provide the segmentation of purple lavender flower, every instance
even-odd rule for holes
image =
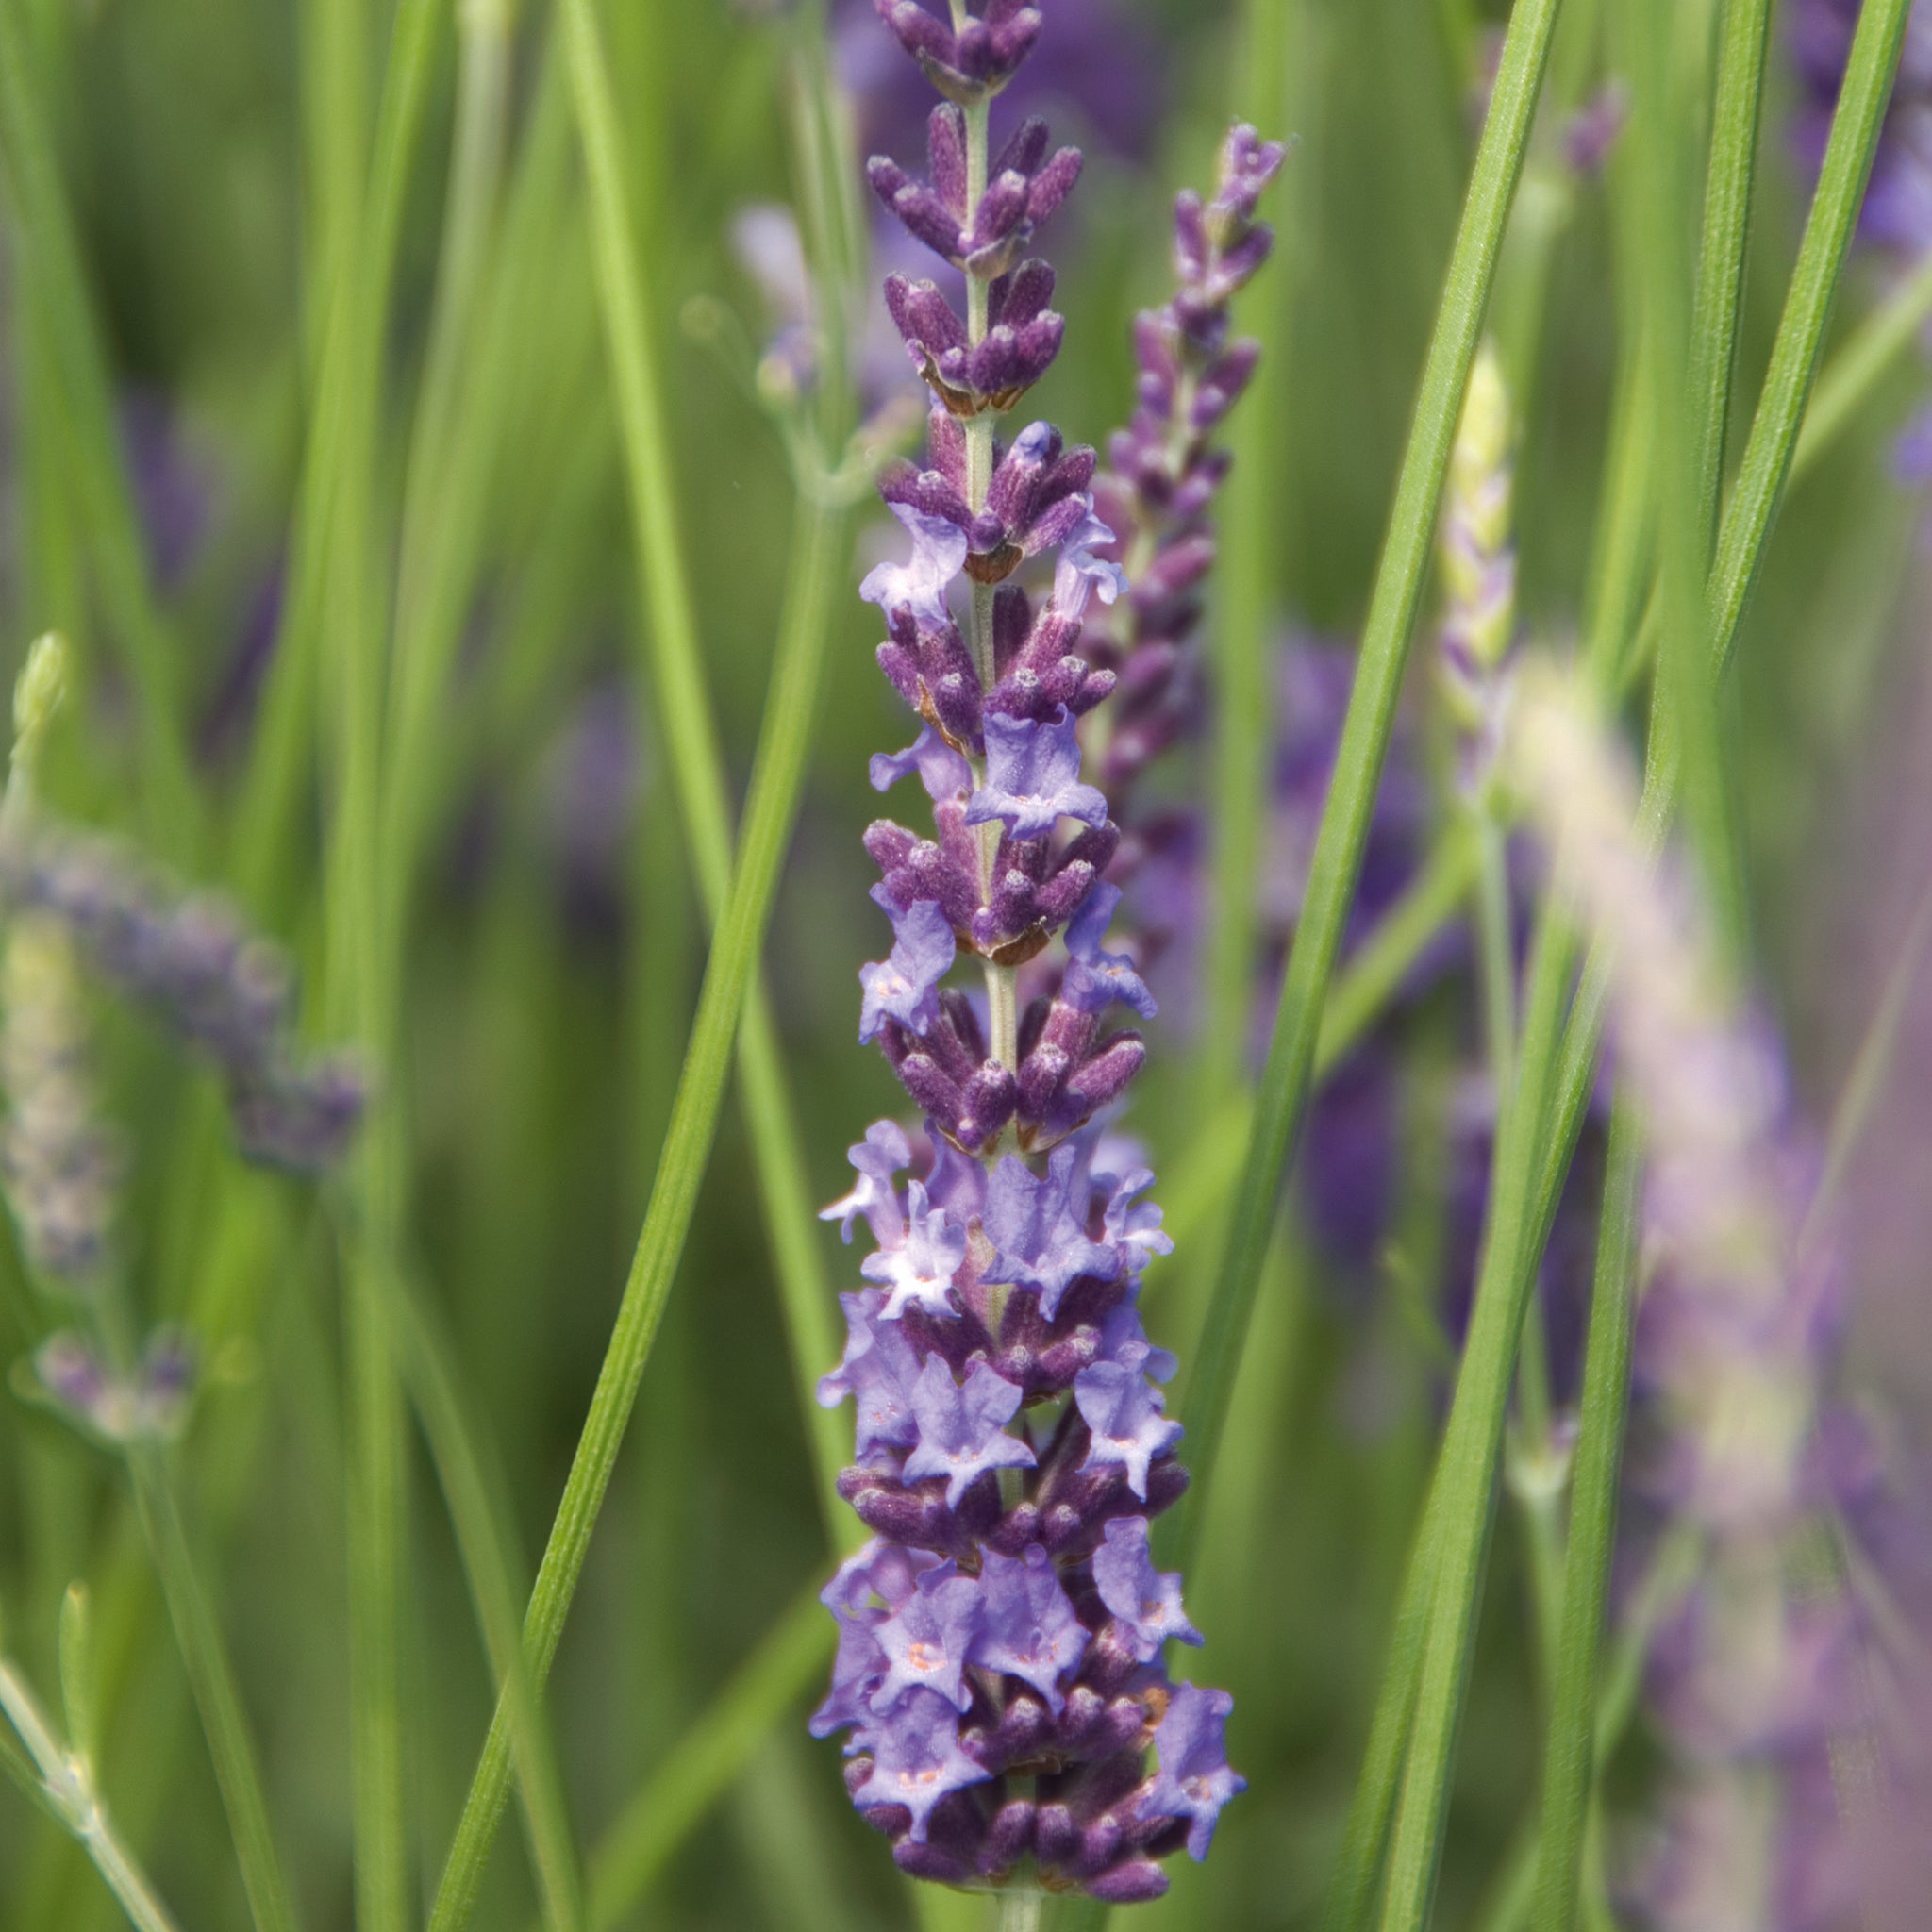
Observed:
[[[1199,1646],[1204,1640],[1183,1612],[1179,1574],[1157,1572],[1151,1559],[1149,1529],[1143,1519],[1126,1516],[1108,1523],[1103,1546],[1093,1555],[1092,1571],[1099,1595],[1138,1662],[1153,1662],[1169,1638]]]
[[[1143,1816],[1186,1820],[1189,1854],[1198,1860],[1207,1856],[1222,1807],[1245,1788],[1245,1781],[1228,1768],[1223,1732],[1233,1703],[1227,1693],[1184,1684],[1176,1688],[1173,1700],[1156,1733],[1156,1748],[1161,1770],[1142,1805]]]
[[[884,1122],[850,1150],[858,1183],[824,1215],[874,1232],[863,1291],[843,1296],[848,1343],[819,1399],[857,1405],[857,1459],[838,1487],[878,1541],[826,1592],[841,1632],[833,1682],[813,1731],[849,1730],[847,1790],[912,1874],[983,1890],[1023,1882],[1126,1903],[1165,1890],[1159,1858],[1185,1843],[1199,1857],[1238,1781],[1216,1756],[1228,1700],[1169,1684],[1158,1659],[1166,1637],[1199,1641],[1180,1608],[1177,1579],[1152,1571],[1146,1524],[1186,1488],[1158,1387],[1175,1362],[1147,1340],[1136,1307],[1141,1268],[1170,1248],[1145,1167],[1095,1126],[1145,1057],[1139,1035],[1101,1030],[1112,1005],[1150,1016],[1154,1003],[1129,955],[1104,949],[1122,894],[1103,877],[1120,844],[1103,792],[1082,778],[1078,722],[1114,692],[1116,677],[1085,655],[1083,620],[1125,587],[1091,491],[1095,459],[1040,422],[1003,444],[994,422],[1045,369],[1060,342],[1049,268],[1019,254],[1076,178],[1079,158],[1028,121],[990,161],[984,101],[1009,81],[1039,32],[1039,14],[1001,0],[946,22],[909,0],[880,0],[881,16],[947,100],[929,118],[927,180],[879,158],[869,171],[883,201],[969,283],[965,319],[934,284],[891,278],[887,301],[935,398],[924,464],[889,469],[881,491],[912,541],[911,559],[879,565],[860,589],[886,619],[879,666],[923,723],[913,744],[872,760],[881,791],[917,773],[933,812],[930,837],[881,820],[865,836],[895,941],[889,959],[864,968],[862,1023],[924,1114],[929,1151]],[[1277,155],[1236,139],[1216,208],[1193,211],[1196,335],[1258,253],[1247,217]],[[982,993],[943,984],[962,951],[979,964]],[[1043,597],[1021,579],[1053,560]]]
[[[1146,765],[1191,727],[1199,712],[1199,675],[1191,645],[1202,609],[1197,589],[1215,559],[1208,511],[1228,467],[1228,457],[1212,446],[1213,435],[1251,377],[1260,352],[1256,342],[1228,341],[1232,298],[1267,258],[1273,231],[1254,219],[1260,192],[1283,162],[1284,149],[1242,125],[1231,131],[1223,148],[1217,195],[1206,206],[1191,191],[1177,197],[1174,217],[1175,293],[1162,308],[1139,315],[1133,335],[1140,377],[1135,416],[1109,442],[1109,469],[1094,487],[1099,522],[1111,532],[1112,557],[1124,565],[1132,588],[1108,628],[1089,638],[1093,661],[1120,675],[1123,700],[1111,720],[1099,776],[1116,798],[1124,796]]]
[[[912,1393],[918,1441],[905,1460],[901,1474],[910,1479],[935,1475],[945,1479],[947,1507],[957,1509],[968,1486],[981,1474],[997,1469],[1034,1466],[1034,1453],[1026,1444],[1003,1432],[1021,1407],[1024,1392],[982,1362],[972,1365],[963,1386],[957,1383],[941,1357],[928,1357]]]
[[[956,948],[952,931],[940,906],[934,901],[918,901],[894,916],[895,943],[887,961],[870,963],[861,969],[860,977],[864,991],[859,1037],[861,1044],[876,1039],[888,1019],[919,1032],[934,1026],[940,1014],[935,989],[954,962]]]

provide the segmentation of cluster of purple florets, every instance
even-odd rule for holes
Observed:
[[[294,974],[283,950],[250,931],[228,902],[212,893],[183,894],[107,837],[75,831],[38,814],[30,825],[12,828],[0,843],[0,892],[13,910],[49,916],[68,932],[87,966],[116,991],[154,1016],[188,1048],[217,1069],[225,1088],[240,1151],[251,1160],[298,1173],[320,1173],[341,1157],[361,1119],[368,1094],[361,1074],[341,1056],[305,1056],[294,1040]]]
[[[860,589],[886,617],[879,664],[922,722],[913,744],[872,762],[880,791],[916,774],[932,807],[931,837],[882,820],[866,834],[894,944],[862,973],[861,1041],[877,1042],[925,1118],[920,1141],[883,1121],[851,1152],[858,1186],[826,1215],[874,1234],[861,1289],[843,1297],[849,1341],[820,1399],[857,1405],[856,1459],[839,1487],[874,1536],[824,1593],[841,1631],[831,1692],[812,1723],[817,1735],[849,1729],[847,1788],[908,1873],[958,1886],[1075,1891],[1121,1904],[1160,1895],[1167,1853],[1206,1855],[1221,1807],[1242,1785],[1224,1760],[1225,1693],[1171,1682],[1160,1660],[1168,1638],[1198,1643],[1174,1576],[1154,1567],[1148,1523],[1187,1487],[1161,1390],[1176,1364],[1146,1338],[1136,1304],[1144,1262],[1173,1247],[1145,1194],[1154,1177],[1097,1120],[1142,1063],[1142,1039],[1106,1019],[1115,1004],[1151,1017],[1155,1005],[1130,957],[1105,944],[1121,892],[1104,877],[1121,841],[1105,795],[1083,778],[1080,724],[1119,682],[1082,647],[1089,607],[1127,590],[1112,529],[1094,510],[1095,457],[1037,423],[1003,443],[990,427],[1045,372],[1060,343],[1051,269],[1021,252],[1075,179],[1080,158],[1026,121],[985,166],[984,109],[1033,45],[1039,14],[995,1],[954,30],[908,0],[878,0],[881,16],[946,99],[930,116],[928,181],[874,159],[872,184],[909,230],[970,280],[965,315],[935,282],[891,278],[887,302],[934,398],[924,466],[896,465],[881,492],[913,541],[909,561],[879,566]],[[984,996],[942,984],[964,952],[988,974]],[[1038,606],[1016,574],[1052,555],[1052,585]]]
[[[1089,656],[1120,675],[1119,697],[1100,762],[1100,777],[1119,804],[1144,766],[1194,726],[1200,714],[1200,675],[1191,642],[1202,614],[1201,587],[1217,556],[1208,512],[1232,460],[1211,439],[1248,385],[1259,358],[1258,341],[1229,339],[1232,302],[1271,253],[1274,231],[1255,219],[1260,195],[1282,165],[1284,149],[1238,125],[1224,145],[1218,192],[1208,204],[1190,190],[1175,200],[1174,245],[1176,291],[1164,306],[1136,318],[1137,406],[1130,422],[1109,440],[1109,469],[1095,484],[1097,511],[1118,537],[1113,555],[1130,569],[1132,590],[1110,622],[1088,640]]]

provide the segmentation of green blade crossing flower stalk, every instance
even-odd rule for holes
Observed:
[[[1520,0],[1512,14],[1425,364],[1330,789],[1311,862],[1307,891],[1290,957],[1224,1259],[1198,1338],[1194,1366],[1179,1411],[1191,1417],[1196,1491],[1210,1484],[1221,1428],[1267,1250],[1277,1195],[1307,1100],[1325,995],[1358,874],[1435,531],[1437,512],[1457,420],[1561,0]],[[1192,1557],[1202,1511],[1190,1500],[1170,1518],[1169,1557],[1186,1568]]]

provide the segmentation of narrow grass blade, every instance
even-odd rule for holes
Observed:
[[[1887,375],[1917,345],[1927,320],[1932,318],[1932,258],[1928,258],[1867,316],[1821,375],[1806,413],[1803,430],[1792,458],[1792,481],[1806,475],[1826,453]]]
[[[1434,1486],[1424,1503],[1407,1562],[1363,1763],[1323,1906],[1320,1932],[1357,1932],[1368,1924],[1376,1897],[1385,1848],[1405,1763],[1428,1624],[1436,1566]]]
[[[1199,1076],[1205,1113],[1240,1083],[1251,1027],[1256,946],[1256,890],[1268,799],[1267,763],[1274,708],[1269,629],[1279,544],[1274,522],[1291,371],[1287,367],[1292,313],[1294,224],[1280,224],[1282,246],[1253,298],[1261,360],[1232,433],[1233,457],[1216,577],[1219,589],[1209,670],[1213,691],[1211,865],[1205,986],[1207,1014]],[[1303,8],[1291,0],[1254,0],[1245,9],[1236,110],[1271,138],[1285,138],[1292,125],[1291,47]],[[1299,194],[1292,164],[1276,192],[1289,204]]]
[[[1532,949],[1515,1087],[1502,1108],[1476,1291],[1432,1495],[1436,1574],[1380,1924],[1386,1932],[1413,1932],[1427,1923],[1445,1821],[1449,1782],[1493,1515],[1503,1423],[1535,1257],[1527,1241],[1527,1221],[1541,1162],[1539,1131],[1570,983],[1572,948],[1567,922],[1546,910]]]
[[[131,1454],[127,1464],[142,1526],[148,1543],[203,1726],[227,1817],[256,1932],[294,1932],[296,1922],[291,1892],[270,1824],[258,1755],[224,1637],[196,1574],[174,1494],[156,1454]]]
[[[1721,508],[1724,458],[1736,367],[1771,10],[1770,0],[1728,0],[1722,20],[1710,153],[1707,176],[1702,246],[1691,323],[1689,378],[1697,527],[1705,545],[1714,540]]]
[[[1276,1198],[1307,1098],[1324,1003],[1358,873],[1434,536],[1438,507],[1456,426],[1559,8],[1559,0],[1521,0],[1513,10],[1428,353],[1360,650],[1358,666],[1282,991],[1225,1255],[1196,1345],[1186,1398],[1178,1407],[1191,1429],[1189,1457],[1197,1487],[1209,1483],[1235,1372],[1267,1248]],[[1185,1503],[1166,1540],[1184,1563],[1197,1533],[1200,1511]]]
[[[1719,670],[1729,664],[1743,613],[1790,475],[1826,329],[1896,72],[1911,0],[1868,0],[1860,12],[1822,166],[1749,439],[1721,526],[1709,592],[1711,648]]]
[[[579,1932],[585,1922],[581,1882],[553,1736],[546,1710],[528,1682],[520,1641],[520,1607],[526,1586],[512,1563],[513,1536],[485,1469],[446,1343],[419,1298],[406,1285],[396,1298],[401,1357],[405,1376],[448,1504],[463,1567],[495,1682],[508,1703],[513,1754],[524,1799],[534,1867],[549,1932]]]
[[[1626,1101],[1613,1112],[1586,1352],[1580,1430],[1574,1461],[1555,1689],[1545,1749],[1535,1884],[1535,1924],[1545,1932],[1572,1932],[1577,1922],[1585,1831],[1593,1782],[1598,1681],[1629,1388],[1641,1149],[1633,1110]]]
[[[714,938],[649,1208],[604,1362],[525,1619],[525,1647],[533,1684],[541,1691],[550,1668],[689,1228],[716,1129],[732,1047],[768,920],[778,866],[789,839],[809,747],[824,641],[823,616],[831,565],[823,543],[808,543],[788,596],[731,885]],[[663,448],[647,359],[634,352],[642,327],[641,275],[624,191],[616,108],[591,0],[563,0],[566,39],[590,180],[600,286],[605,301],[626,438],[655,451]],[[507,1709],[499,1704],[431,1915],[436,1932],[449,1932],[468,1921],[506,1794],[509,1769]],[[639,513],[669,516],[668,476]]]
[[[170,857],[185,862],[195,858],[201,827],[174,666],[179,655],[155,597],[144,540],[118,452],[112,407],[112,384],[43,108],[42,90],[29,69],[20,8],[0,7],[0,138],[17,218],[22,299],[32,303],[58,380],[58,395],[39,398],[60,431],[111,627],[119,634],[136,691],[153,837]],[[61,624],[78,624],[80,612],[59,613]]]
[[[624,1920],[645,1895],[683,1840],[741,1774],[775,1724],[786,1720],[828,1663],[834,1631],[812,1585],[808,1587],[669,1753],[662,1765],[625,1807],[593,1854],[590,1872],[591,1923],[594,1932],[605,1932]]]

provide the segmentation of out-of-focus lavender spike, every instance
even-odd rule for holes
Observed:
[[[68,1330],[58,1331],[42,1343],[33,1357],[33,1372],[43,1399],[83,1433],[120,1448],[141,1442],[166,1442],[181,1433],[192,1399],[196,1367],[193,1350],[179,1330],[164,1327],[152,1334],[138,1363],[124,1372],[110,1366],[95,1344]]]
[[[88,967],[131,1003],[144,1008],[221,1072],[229,1092],[243,1153],[310,1172],[338,1158],[360,1116],[363,1095],[358,1078],[341,1058],[305,1065],[291,1038],[293,978],[280,949],[250,933],[231,908],[214,895],[175,893],[106,837],[70,830],[37,812],[12,824],[0,841],[0,892],[16,910],[59,923]]]
[[[42,916],[25,915],[10,920],[0,962],[0,1086],[8,1108],[0,1131],[0,1174],[29,1259],[44,1275],[83,1286],[106,1259],[121,1165],[113,1138],[100,1124],[87,1067],[89,1033],[71,941],[59,924]]]
[[[1840,1590],[1799,1580],[1807,1540],[1823,1536],[1808,1455],[1834,1335],[1835,1273],[1829,1244],[1799,1238],[1815,1167],[1794,1133],[1780,1058],[1767,1032],[1745,1022],[1723,976],[1699,903],[1681,871],[1656,863],[1639,835],[1635,778],[1578,690],[1542,672],[1524,680],[1510,735],[1510,769],[1551,853],[1557,889],[1572,899],[1611,963],[1612,1044],[1622,1081],[1644,1112],[1647,1173],[1644,1209],[1656,1270],[1639,1327],[1639,1367],[1655,1391],[1665,1440],[1656,1476],[1673,1516],[1695,1531],[1705,1562],[1695,1591],[1657,1649],[1653,1672],[1658,1720],[1673,1752],[1674,1779],[1641,1883],[1651,1920],[1665,1932],[1731,1926],[1782,1932],[1836,1923],[1856,1907],[1842,1826],[1830,1797],[1833,1740],[1870,1715],[1858,1707],[1853,1607]]]

